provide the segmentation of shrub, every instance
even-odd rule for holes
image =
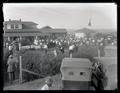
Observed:
[[[50,55],[50,53],[46,55],[44,51],[38,50],[40,51],[36,50],[32,51],[34,50],[29,50],[27,51],[23,54],[22,55],[22,67],[28,70],[32,71],[36,73],[39,73],[40,75],[44,75],[44,77],[48,76],[49,75],[54,75],[60,72],[60,67],[62,60],[63,57],[61,53],[59,53],[59,54],[56,58],[53,54],[52,52]],[[39,77],[28,73],[23,73],[23,75],[24,79],[28,79],[29,80],[34,79]]]

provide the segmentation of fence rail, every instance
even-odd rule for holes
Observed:
[[[44,77],[46,75],[43,75],[36,73],[32,71],[26,70],[28,69],[23,69],[22,66],[22,56],[18,57],[20,58],[20,68],[19,79],[19,83],[22,83],[23,81],[22,75],[23,73],[21,72],[26,72],[31,74],[36,75],[40,77]]]
[[[44,75],[39,74],[25,69],[22,69],[22,71],[32,74],[42,77],[44,77]]]

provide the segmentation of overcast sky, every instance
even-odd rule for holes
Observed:
[[[7,21],[10,19],[15,20],[19,20],[20,18],[24,21],[32,21],[38,24],[38,28],[40,28],[47,25],[52,27],[55,28],[59,28],[74,29],[78,29],[89,26],[88,25],[89,19],[91,19],[92,26],[91,27],[91,28],[96,29],[117,29],[117,8],[116,4],[112,3],[93,3],[95,4],[89,3],[4,3],[3,6],[4,20]]]

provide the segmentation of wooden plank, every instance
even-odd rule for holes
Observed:
[[[22,69],[22,71],[32,74],[42,77],[44,77],[44,75],[41,75],[37,73],[24,69]]]

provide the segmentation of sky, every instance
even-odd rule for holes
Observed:
[[[89,28],[96,29],[117,29],[117,5],[114,3],[4,3],[3,6],[3,12],[4,20],[7,21],[10,19],[13,20],[17,20],[21,19],[23,21],[32,21],[38,24],[38,26],[36,27],[40,28],[46,26],[50,26],[53,28],[57,28],[74,29],[78,29],[86,27],[88,27],[89,20],[91,19],[91,24],[93,25]]]

